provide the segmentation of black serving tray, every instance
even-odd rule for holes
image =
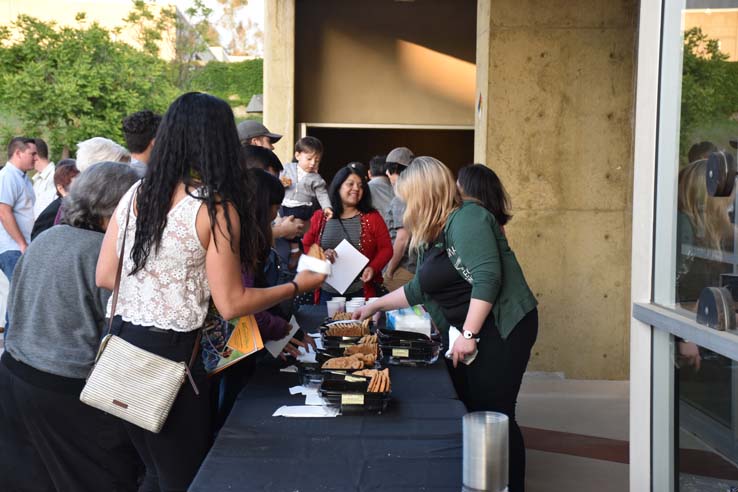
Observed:
[[[364,335],[358,336],[327,336],[326,333],[329,328],[334,324],[355,323],[355,321],[335,321],[331,322],[327,322],[320,326],[319,328],[322,340],[325,348],[344,348],[350,345],[354,345],[358,343]],[[373,333],[373,326],[370,322],[369,327],[370,333]]]
[[[406,345],[398,345],[394,346],[390,345],[380,346],[383,354],[382,364],[389,365],[405,365],[414,366],[429,365],[435,363],[438,359],[440,355],[442,346],[440,342],[432,342],[430,345],[418,347],[418,346],[411,347]]]
[[[441,334],[437,330],[433,330],[430,338],[422,334],[413,332],[390,330],[384,328],[380,328],[376,331],[380,345],[403,345],[428,344],[432,342],[441,342]]]
[[[357,375],[341,371],[324,370],[319,390],[320,396],[331,406],[340,408],[342,414],[350,414],[383,413],[387,408],[391,399],[391,390],[386,392],[367,392],[368,386],[372,377]]]
[[[380,329],[377,332],[379,344],[383,354],[383,363],[391,365],[407,365],[414,366],[434,364],[437,361],[442,350],[442,343],[440,334],[436,329],[432,333],[431,338],[419,333]]]

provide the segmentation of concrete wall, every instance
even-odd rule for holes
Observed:
[[[632,185],[632,126],[634,95],[634,64],[637,0],[487,0],[469,1],[419,0],[412,2],[341,0],[267,0],[267,45],[265,85],[267,127],[284,133],[294,122],[456,124],[475,124],[475,156],[498,171],[512,198],[514,218],[506,230],[540,305],[540,334],[531,359],[531,370],[562,371],[570,378],[627,379]],[[467,79],[469,61],[480,65],[471,75],[479,87],[455,92],[450,81]],[[295,87],[294,113],[289,112],[291,82]],[[288,57],[293,45],[296,61]],[[297,43],[290,36],[294,25]]]
[[[545,2],[530,0],[479,0],[479,12],[491,12],[488,25],[480,24],[478,40],[489,43],[488,85],[479,89],[488,106],[486,162],[499,174],[512,199],[514,217],[506,231],[540,304],[540,332],[529,367],[533,370],[565,372],[567,377],[617,379],[628,378],[628,347],[632,180],[632,125],[634,98],[634,64],[637,0],[553,0]]]
[[[420,0],[413,2],[397,2],[393,0],[297,0],[295,53],[296,87],[296,122],[433,124],[442,125],[472,125],[474,116],[476,11],[474,0]]]
[[[295,0],[266,0],[265,5],[265,35],[264,76],[264,106],[263,121],[266,127],[273,132],[284,136],[275,146],[275,152],[284,163],[292,160],[295,131],[294,108],[295,74],[294,70],[295,52]]]

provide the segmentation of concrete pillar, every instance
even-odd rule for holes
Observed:
[[[480,163],[487,162],[488,148],[489,93],[490,41],[491,13],[491,0],[477,0],[477,31],[476,54],[476,92],[475,96],[474,121],[475,134],[474,143],[474,161]]]
[[[495,0],[486,21],[483,14],[490,10],[490,0],[478,0],[478,62],[488,56],[487,66],[477,66],[483,114],[488,111],[486,122],[477,120],[475,154],[499,174],[512,199],[514,219],[505,230],[539,301],[540,329],[529,367],[533,370],[562,371],[572,378],[623,379],[628,377],[628,349],[633,142],[634,64],[637,0]]]
[[[294,103],[295,84],[295,0],[265,0],[265,43],[264,66],[264,124],[271,131],[284,136],[275,146],[275,151],[282,161],[286,162],[292,159],[295,139]]]

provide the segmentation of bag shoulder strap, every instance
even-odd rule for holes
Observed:
[[[112,294],[111,310],[108,323],[107,335],[111,334],[113,320],[116,310],[120,286],[124,256],[125,252],[125,246],[129,221],[133,203],[137,194],[138,188],[132,195],[127,208],[126,218],[123,233],[123,237],[120,250],[113,293]]]
[[[108,323],[107,335],[109,335],[112,329],[112,325],[116,310],[120,286],[125,249],[126,240],[132,206],[137,196],[138,189],[136,189],[131,198],[128,205],[125,223],[123,231],[123,238],[121,242],[121,248],[119,254],[119,258],[116,273],[114,288],[112,296],[111,311]],[[192,353],[187,365],[188,369],[191,368],[199,351],[200,345],[200,341],[201,335],[196,337]]]

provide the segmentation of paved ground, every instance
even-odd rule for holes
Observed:
[[[523,428],[527,450],[527,492],[565,491],[570,492],[622,492],[628,490],[628,400],[629,382],[567,380],[550,374],[529,374],[525,377],[518,403],[518,421]]]

